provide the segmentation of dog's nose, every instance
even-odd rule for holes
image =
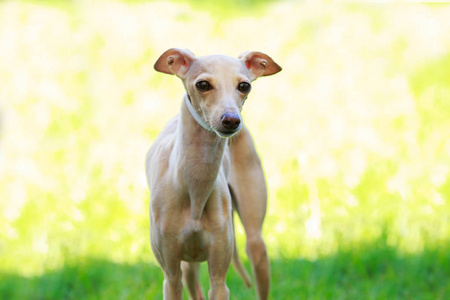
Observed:
[[[241,122],[240,117],[235,113],[224,113],[221,118],[223,127],[227,130],[236,130],[239,126]]]

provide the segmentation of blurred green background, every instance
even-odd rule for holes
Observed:
[[[171,47],[190,48],[197,56],[218,53],[236,56],[249,49],[267,53],[284,68],[275,76],[257,80],[245,106],[244,118],[253,135],[264,164],[269,190],[269,206],[264,231],[272,263],[272,299],[450,299],[450,21],[450,6],[417,4],[335,4],[307,1],[63,1],[0,1],[0,299],[160,299],[163,278],[149,247],[148,193],[144,171],[144,155],[166,122],[178,112],[184,89],[177,78],[154,72],[152,65],[162,52]],[[228,278],[232,299],[252,299],[254,291],[246,289],[231,267]],[[249,269],[245,251],[245,238],[241,225],[237,226],[237,238],[242,258]],[[207,269],[202,267],[203,288],[208,289]]]

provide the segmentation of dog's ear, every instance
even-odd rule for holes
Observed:
[[[272,58],[265,54],[261,52],[253,51],[248,51],[241,54],[238,58],[243,62],[250,73],[252,81],[256,79],[261,76],[266,76],[275,74],[281,71],[282,69],[278,64],[274,62]]]
[[[175,48],[171,48],[163,53],[159,58],[154,65],[154,70],[167,74],[176,75],[182,79],[184,78],[189,69],[192,64],[196,59],[195,55],[189,50],[179,49]]]

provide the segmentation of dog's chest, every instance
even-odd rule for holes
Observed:
[[[194,262],[201,262],[207,260],[207,248],[210,242],[210,234],[205,231],[201,231],[197,232],[193,232],[185,237],[183,244],[182,256],[181,259],[185,261]]]

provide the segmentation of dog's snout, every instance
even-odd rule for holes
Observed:
[[[222,116],[221,120],[222,122],[222,126],[227,130],[235,130],[240,126],[241,120],[239,116],[235,113],[224,113]]]

